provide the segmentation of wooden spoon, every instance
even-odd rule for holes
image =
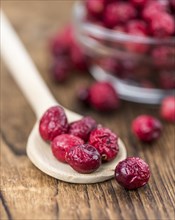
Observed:
[[[67,164],[62,163],[57,160],[52,154],[51,149],[48,143],[44,142],[40,136],[38,130],[39,120],[42,114],[50,107],[56,105],[60,105],[51,94],[48,89],[46,85],[42,79],[30,57],[24,47],[22,43],[15,32],[10,23],[2,11],[0,12],[1,18],[1,54],[12,75],[31,105],[37,117],[37,121],[34,127],[29,136],[27,143],[27,154],[30,159],[35,166],[45,173],[60,180],[73,183],[92,183],[101,182],[108,179],[114,177],[114,170],[118,162],[126,158],[126,150],[123,143],[119,138],[119,152],[116,158],[111,162],[103,164],[98,170],[93,173],[89,174],[80,174],[75,171]],[[64,108],[69,122],[71,122],[82,118],[82,116],[68,110]]]

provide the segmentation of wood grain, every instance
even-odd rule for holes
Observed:
[[[97,113],[92,110],[83,108],[77,104],[75,97],[75,92],[80,85],[87,85],[91,83],[92,78],[85,74],[73,74],[65,84],[56,85],[49,77],[48,70],[50,64],[47,47],[48,38],[56,31],[66,24],[71,16],[71,11],[74,1],[8,1],[3,0],[2,7],[9,17],[27,48],[38,68],[49,87],[55,96],[64,106],[81,114],[93,116],[98,121],[109,127],[119,134],[124,141],[127,147],[128,155],[142,157],[150,166],[152,174],[148,185],[134,191],[128,191],[116,184],[115,180],[107,181],[101,184],[83,185],[70,184],[57,180],[46,175],[35,168],[26,155],[25,146],[28,135],[35,121],[33,112],[6,69],[2,62],[1,69],[1,160],[1,168],[0,219],[23,219],[30,220],[49,219],[47,220],[58,219],[135,219],[175,219],[175,214],[174,160],[175,152],[175,127],[171,124],[164,123],[164,129],[162,137],[155,143],[151,145],[143,144],[135,140],[130,131],[130,123],[138,114],[147,113],[158,117],[158,106],[146,106],[132,103],[122,102],[121,108],[115,113],[110,115]]]

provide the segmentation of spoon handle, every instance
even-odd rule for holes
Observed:
[[[50,92],[40,75],[29,55],[23,45],[4,13],[0,10],[1,22],[1,39],[0,43],[1,49],[1,55],[9,69],[13,77],[21,89],[31,105],[38,118],[42,115],[45,110],[51,106],[58,104],[57,102]]]

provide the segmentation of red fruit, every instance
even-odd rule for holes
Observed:
[[[87,58],[83,52],[82,48],[78,45],[76,41],[74,40],[73,44],[72,42],[70,57],[71,57],[71,60],[75,69],[82,71],[86,71],[87,69]]]
[[[101,156],[102,160],[102,161],[107,162],[105,161],[110,161],[114,159],[118,153],[119,149],[118,142],[118,138],[110,129],[99,126],[91,132],[89,139],[89,143],[97,149]]]
[[[129,190],[131,190],[136,189],[145,185],[148,181],[150,177],[150,172],[148,164],[146,163],[141,159],[137,157],[128,157],[128,158],[118,163],[118,164],[115,169],[115,176],[116,180],[120,185]]]
[[[134,121],[133,119],[132,126],[132,130],[136,137],[142,141],[145,142],[151,142],[159,138],[160,135],[162,130],[162,126],[159,120],[151,116],[147,115],[139,115]]]
[[[66,116],[63,108],[59,106],[55,106],[50,108],[45,112],[40,120],[39,125],[39,131],[42,138],[46,141],[51,141],[57,136],[61,134],[66,133],[68,129],[68,125],[67,118]]]
[[[175,97],[173,96],[167,96],[169,97],[164,98],[161,105],[161,110],[160,110],[162,118],[170,122],[171,122],[175,123]]]
[[[114,89],[109,83],[105,82],[95,82],[89,89],[89,101],[92,107],[93,107],[97,110],[102,111],[108,111],[113,110],[118,108],[119,104],[119,99],[117,94]]]
[[[166,68],[173,68],[171,67],[175,68],[174,57],[175,59],[175,48],[173,47],[160,46],[156,48],[152,51],[152,55],[153,61],[156,67],[161,68],[159,69]]]
[[[156,13],[152,19],[151,20],[150,27],[151,33],[152,31],[153,36],[158,37],[164,37],[171,36],[175,31],[175,22],[173,16],[165,12],[159,12],[161,13]]]
[[[96,128],[97,124],[95,120],[91,117],[89,116],[87,116],[85,117],[80,120],[73,122],[69,125],[69,129],[68,133],[81,138],[85,141],[87,141],[89,137],[91,131],[95,128]]]
[[[62,162],[66,162],[66,161],[65,157],[67,153],[70,148],[75,146],[78,145],[84,144],[84,142],[83,140],[79,138],[74,136],[75,135],[63,134],[61,135],[60,135],[54,138],[51,144],[52,152],[55,157],[60,161]]]
[[[149,1],[147,5],[144,8],[142,12],[142,17],[143,15],[144,20],[149,21],[153,19],[154,19],[156,13],[164,12],[167,11],[167,8],[164,3],[163,5],[161,2],[155,1]]]
[[[127,23],[126,28],[128,33],[131,33],[140,32],[146,35],[147,35],[148,31],[147,30],[147,23],[141,20],[135,20],[137,19],[133,20],[132,20]]]
[[[97,17],[101,16],[103,13],[105,6],[105,0],[86,0],[86,7],[89,15],[90,14],[92,16]]]
[[[100,67],[109,73],[114,74],[117,72],[120,72],[121,66],[119,62],[118,60],[117,62],[117,59],[111,57],[108,57],[100,59],[98,63]]]
[[[73,169],[80,173],[85,173],[83,174],[91,173],[98,169],[99,168],[101,164],[101,160],[99,152],[92,146],[88,144],[83,144],[85,145],[78,145],[69,149],[69,150],[66,156],[66,160]]]
[[[69,25],[65,27],[64,30],[63,30],[55,35],[51,41],[50,43],[50,47],[51,51],[54,56],[65,55],[67,55],[69,53],[70,47],[73,37],[73,29],[71,25]]]
[[[143,54],[147,52],[149,48],[149,45],[143,43],[139,43],[129,42],[124,44],[126,45],[125,46],[126,50],[131,52]],[[134,31],[136,32],[134,33],[128,33],[131,35],[138,37],[145,37],[147,36],[139,31],[139,32]]]
[[[55,62],[52,67],[51,70],[51,74],[53,78],[56,82],[61,82],[65,81],[68,77],[70,73],[71,62],[68,58],[61,56],[56,60],[55,61]]]
[[[159,83],[161,88],[166,89],[175,89],[175,72],[173,71],[162,71],[160,74],[159,79]]]
[[[125,23],[129,20],[136,17],[137,13],[134,7],[130,4],[126,2],[115,2],[117,3],[112,3],[107,6],[104,15],[104,23],[106,27],[111,28],[115,27],[116,26],[121,23]]]
[[[144,7],[145,5],[149,0],[131,0],[132,4],[137,7],[137,6],[140,7]]]

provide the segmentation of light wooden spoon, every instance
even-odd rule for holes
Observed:
[[[42,79],[39,74],[31,59],[17,35],[6,17],[2,11],[0,12],[1,16],[1,54],[12,75],[31,105],[35,113],[38,120],[35,125],[29,136],[27,143],[27,154],[30,159],[35,166],[45,173],[60,180],[73,183],[92,183],[101,182],[108,179],[112,178],[114,175],[114,170],[118,162],[126,158],[126,150],[123,143],[119,138],[119,152],[116,158],[111,162],[102,165],[96,172],[89,174],[82,174],[78,173],[72,169],[69,165],[59,162],[52,154],[51,149],[48,143],[44,142],[41,138],[38,131],[39,120],[42,114],[50,107],[56,105],[60,105],[54,98],[49,91],[47,87]],[[69,122],[71,122],[82,118],[82,116],[68,110],[64,108]]]

